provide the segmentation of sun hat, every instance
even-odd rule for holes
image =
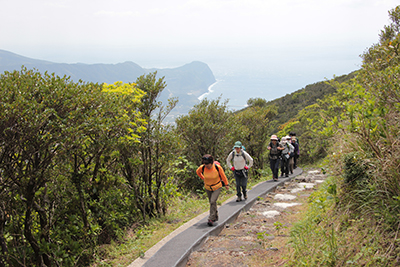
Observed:
[[[272,135],[270,139],[273,140],[279,141],[278,140],[278,139],[276,135]]]
[[[238,148],[236,147],[242,148],[242,143],[240,141],[236,141],[233,148]]]

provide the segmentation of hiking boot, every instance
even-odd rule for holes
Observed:
[[[242,201],[241,197],[238,197],[236,200],[236,202],[238,202]]]
[[[244,194],[244,200],[247,200],[247,194]]]
[[[208,220],[207,225],[209,226],[213,226],[213,222],[214,223],[212,220]]]
[[[285,177],[289,177],[288,173],[287,175],[286,173]]]

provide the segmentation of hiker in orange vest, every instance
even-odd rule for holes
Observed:
[[[208,220],[207,224],[210,226],[213,226],[214,222],[218,221],[217,200],[223,186],[228,190],[229,188],[228,181],[225,175],[223,168],[214,163],[214,160],[212,156],[207,154],[202,157],[202,164],[196,171],[197,175],[204,181],[204,187],[206,190],[210,205],[210,211]]]

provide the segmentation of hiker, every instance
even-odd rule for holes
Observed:
[[[297,159],[299,156],[299,145],[298,145],[296,136],[292,136],[291,139],[291,144],[292,144],[294,148],[294,152],[292,157],[293,159],[293,169],[296,169],[297,167]]]
[[[234,174],[236,184],[237,198],[236,202],[242,201],[242,192],[243,194],[244,200],[247,200],[247,191],[248,169],[253,166],[253,158],[244,150],[241,142],[237,141],[234,145],[233,149],[226,159],[227,164],[228,168],[232,170]]]
[[[286,137],[282,137],[282,139],[281,143],[284,149],[282,150],[281,159],[281,176],[289,177],[289,164],[290,154],[294,152],[294,147],[291,145],[290,140],[288,142],[288,137],[284,136]]]
[[[278,179],[279,166],[280,162],[281,151],[284,150],[284,149],[280,143],[279,144],[278,138],[276,135],[272,135],[270,139],[271,141],[267,148],[270,152],[269,154],[270,166],[272,173],[274,182],[275,181],[279,180]]]
[[[295,132],[290,132],[289,135],[291,138],[292,139],[294,139],[297,145],[297,151],[295,147],[296,152],[295,150],[294,165],[294,169],[298,168],[297,167],[297,164],[300,152],[299,149],[299,139],[297,137]]]
[[[215,163],[213,157],[207,154],[202,157],[202,163],[196,171],[197,175],[204,181],[204,187],[206,190],[210,205],[210,209],[209,216],[207,224],[210,226],[213,226],[214,222],[218,221],[217,200],[223,186],[228,190],[229,188],[228,181],[225,175],[223,168]]]
[[[294,158],[295,152],[294,154],[295,149],[292,143],[292,138],[290,136],[286,136],[286,140],[288,144],[292,145],[288,147],[290,148],[289,156],[288,165],[288,170],[290,174],[293,174],[294,166]]]

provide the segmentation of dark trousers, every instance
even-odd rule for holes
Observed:
[[[273,178],[278,178],[279,167],[280,159],[278,158],[276,159],[270,159],[270,166],[273,176]]]
[[[297,163],[299,155],[296,154],[294,157],[294,168],[297,168]]]
[[[281,174],[284,175],[289,175],[289,159],[288,159],[283,155],[282,154],[281,167]]]
[[[237,196],[241,198],[242,192],[246,197],[247,193],[247,189],[246,191],[247,185],[247,177],[243,174],[244,170],[236,170],[235,169],[234,174],[236,185]]]

